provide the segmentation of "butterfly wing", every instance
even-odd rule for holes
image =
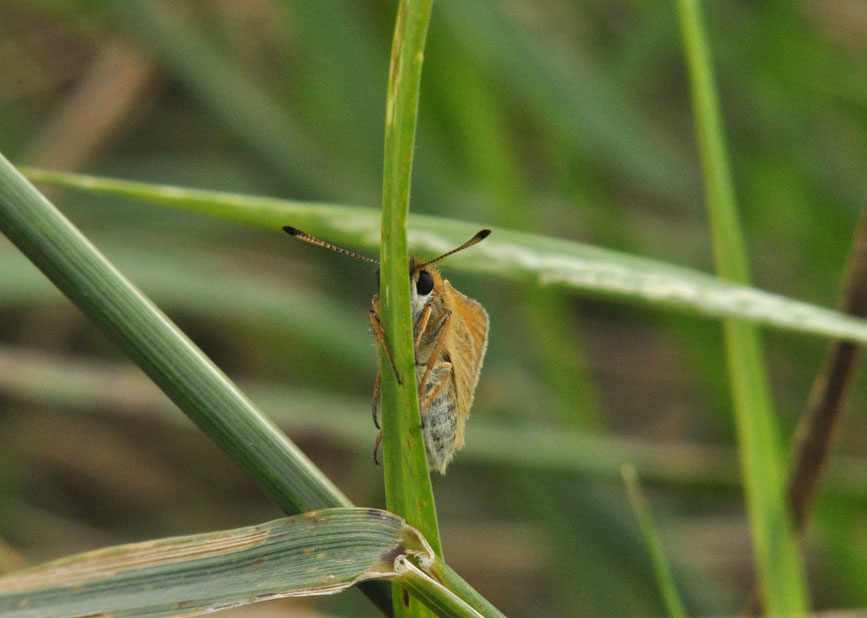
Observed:
[[[453,367],[453,382],[458,414],[458,423],[455,449],[461,448],[464,442],[463,429],[473,401],[474,392],[477,385],[487,346],[489,322],[488,316],[481,304],[454,289],[446,279],[443,283],[444,295],[448,297],[446,305],[451,308],[453,315],[445,344],[445,353],[449,358]]]

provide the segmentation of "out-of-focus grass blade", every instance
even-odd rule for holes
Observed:
[[[365,580],[400,577],[394,560],[399,556],[415,555],[430,560],[431,551],[420,534],[395,515],[376,509],[344,508],[316,511],[248,527],[113,547],[72,556],[0,577],[0,614],[7,618],[56,618],[90,615],[110,615],[119,617],[193,615],[285,597],[333,594]],[[431,589],[434,599],[444,594]]]
[[[494,276],[572,291],[588,292],[609,298],[643,303],[710,317],[733,317],[771,327],[867,343],[867,322],[831,310],[763,291],[686,268],[567,240],[495,228],[492,236],[472,250],[472,256],[457,254],[450,258],[449,269],[489,274]],[[25,168],[24,172],[33,180],[175,207],[278,231],[288,222],[336,243],[359,248],[379,248],[379,211],[364,207],[296,201],[174,187]],[[408,241],[417,250],[433,255],[449,250],[479,230],[480,225],[429,216],[409,215]]]
[[[461,461],[489,466],[585,475],[611,479],[619,478],[622,464],[631,461],[643,477],[651,482],[682,485],[737,487],[740,483],[735,452],[728,447],[682,442],[674,444],[590,432],[537,423],[517,424],[513,421],[488,420],[481,416],[473,420],[473,438],[461,452]],[[152,416],[169,425],[189,426],[156,388],[151,388],[139,371],[110,362],[89,360],[0,346],[0,394],[13,400],[58,407],[73,413],[111,412],[119,415]],[[370,406],[368,399],[315,390],[264,383],[239,381],[239,385],[273,420],[290,434],[319,435],[345,448],[362,450],[366,458],[376,433],[368,416],[357,412]],[[826,490],[830,494],[862,499],[867,497],[867,461],[840,456],[831,462]]]
[[[752,533],[757,576],[766,612],[771,615],[802,615],[808,610],[805,574],[785,495],[784,474],[779,435],[772,407],[759,335],[756,327],[739,320],[727,320],[723,323],[747,506]],[[690,82],[693,106],[718,273],[723,277],[742,283],[750,281],[746,250],[739,224],[734,187],[729,168],[711,60],[698,0],[677,0]]]
[[[651,516],[647,503],[640,490],[637,473],[634,466],[625,464],[622,468],[622,475],[635,516],[648,550],[663,600],[669,616],[673,618],[681,618],[687,615],[682,601],[679,594],[660,538]]]
[[[375,360],[373,342],[364,329],[368,324],[363,308],[341,307],[313,289],[297,285],[287,286],[275,272],[268,275],[253,274],[242,268],[226,268],[226,261],[199,248],[193,249],[159,246],[157,251],[152,243],[133,246],[108,236],[99,235],[91,238],[125,275],[168,312],[181,311],[187,314],[270,328],[285,334],[291,332],[292,340],[306,342],[333,356],[339,356],[343,364],[364,367],[366,372]],[[0,262],[5,266],[0,271],[0,308],[45,300],[58,293],[12,245],[0,244]]]
[[[292,121],[287,110],[276,103],[273,97],[228,58],[186,19],[178,4],[148,0],[103,0],[100,4],[127,23],[127,27],[143,39],[174,74],[233,131],[252,149],[304,190],[326,195],[335,195],[337,186],[344,189],[362,184],[361,180],[349,167],[333,168],[336,160],[326,157],[314,140]]]
[[[552,132],[565,134],[576,150],[588,149],[590,157],[606,161],[608,168],[622,174],[626,179],[678,201],[691,189],[689,176],[679,172],[689,165],[686,154],[672,141],[649,129],[652,124],[623,88],[577,54],[564,54],[561,47],[551,43],[549,33],[541,28],[533,39],[534,28],[521,28],[504,7],[476,0],[442,2],[442,16],[482,66],[495,75],[495,83],[509,82],[509,97],[517,97],[523,107],[533,110],[540,121],[549,125]]]

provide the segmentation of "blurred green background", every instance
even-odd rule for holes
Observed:
[[[662,604],[618,474],[621,463],[636,463],[690,614],[726,614],[740,609],[751,581],[750,544],[739,481],[720,329],[714,322],[592,299],[562,296],[444,270],[456,288],[483,303],[492,318],[489,350],[462,450],[444,478],[433,479],[447,561],[507,615],[660,616]],[[379,206],[386,79],[396,2],[253,0],[50,2],[14,0],[0,5],[0,151],[16,163],[170,184],[328,202]],[[412,194],[412,211],[570,238],[711,272],[712,262],[674,2],[436,0],[428,38]],[[2,570],[105,545],[257,523],[282,514],[7,242],[0,238],[0,564]],[[358,505],[383,506],[381,472],[370,460],[376,431],[368,407],[377,362],[367,314],[376,279],[365,264],[294,242],[278,230],[267,232],[166,209],[47,188],[46,192],[113,262],[180,325]],[[867,5],[857,0],[717,2],[705,6],[737,189],[757,287],[833,307],[867,179]],[[867,422],[862,414],[867,382],[860,376],[841,433],[839,461],[819,501],[806,552],[815,607],[867,607]],[[764,339],[781,426],[788,441],[822,358],[825,341],[798,335],[767,332]],[[295,600],[237,610],[239,615],[377,616],[360,593],[325,599]]]

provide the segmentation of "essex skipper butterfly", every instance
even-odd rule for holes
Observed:
[[[443,279],[434,264],[446,257],[480,242],[491,233],[486,228],[455,249],[427,262],[412,256],[409,266],[412,320],[414,336],[415,376],[421,415],[421,424],[429,468],[444,474],[456,451],[464,446],[464,428],[473,399],[487,345],[489,320],[486,312],[480,304],[454,289],[448,281]],[[330,244],[296,228],[285,225],[283,230],[300,240],[378,265],[379,261]],[[374,294],[370,318],[380,354],[384,351],[399,382],[400,377],[395,367],[379,318],[379,296]],[[378,370],[374,386],[373,403],[374,422],[378,428],[378,407],[381,375]],[[381,437],[381,431],[374,446],[374,461]]]

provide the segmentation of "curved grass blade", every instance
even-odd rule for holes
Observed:
[[[401,578],[397,557],[415,556],[429,560],[433,554],[423,537],[400,518],[383,510],[347,508],[316,511],[244,528],[123,545],[67,557],[0,578],[0,614],[7,618],[57,618],[97,614],[121,617],[193,615],[280,598],[334,594],[365,580]],[[429,585],[425,587],[435,599],[446,594]]]
[[[867,343],[867,322],[841,313],[730,281],[687,268],[572,241],[496,228],[492,236],[473,250],[472,256],[454,255],[449,262],[450,271],[474,272],[568,291],[589,293],[612,299],[645,304],[713,318],[734,317],[757,324],[780,329]],[[379,211],[365,207],[298,201],[158,185],[60,172],[21,168],[31,180],[179,208],[277,231],[288,220],[310,232],[345,246],[371,249],[380,247]],[[408,241],[418,252],[434,255],[447,251],[476,232],[480,225],[430,216],[409,215]]]
[[[625,464],[621,470],[632,509],[650,555],[652,565],[668,616],[672,618],[685,618],[687,614],[676,586],[666,554],[646,501],[640,489],[637,473],[633,465]]]
[[[109,615],[123,618],[197,615],[282,598],[334,594],[371,579],[390,579],[414,594],[439,616],[450,618],[503,618],[501,614],[465,583],[458,592],[473,602],[478,611],[431,575],[436,556],[422,535],[398,516],[378,509],[341,508],[316,511],[244,528],[123,545],[71,556],[0,577],[0,612],[6,618],[70,618],[87,615]]]

